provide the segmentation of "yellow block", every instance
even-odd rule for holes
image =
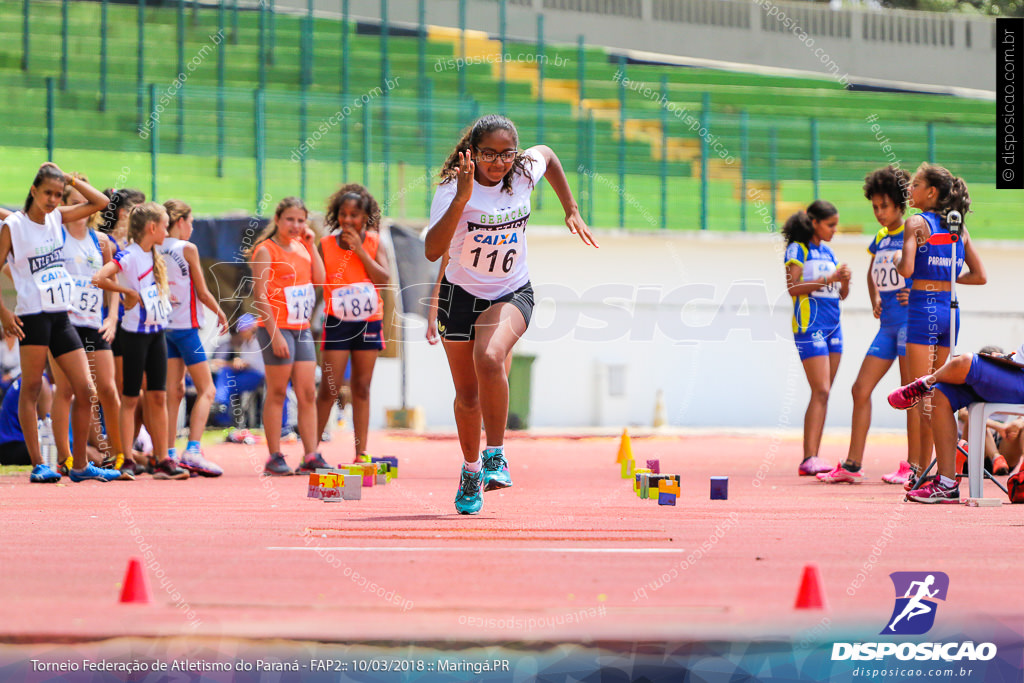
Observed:
[[[417,432],[421,432],[425,430],[425,413],[421,407],[417,406],[412,408],[402,409],[387,409],[386,414],[386,424],[388,429],[409,429]]]
[[[634,470],[635,461],[631,459],[621,463],[621,475],[623,479],[632,478],[634,474],[633,470]]]
[[[658,489],[659,493],[670,493],[678,496],[680,492],[679,485],[672,480],[663,479],[659,481]]]

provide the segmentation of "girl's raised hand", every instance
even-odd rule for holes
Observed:
[[[301,234],[300,238],[305,246],[309,249],[315,248],[316,235],[312,228],[306,227]]]
[[[566,215],[565,222],[571,233],[577,234],[584,243],[599,249],[599,245],[580,215],[577,207],[572,212]]]
[[[359,232],[353,228],[347,227],[343,227],[341,235],[341,246],[345,249],[352,251],[355,251],[362,243]]]
[[[470,149],[463,152],[459,152],[459,164],[457,177],[456,198],[463,201],[468,201],[472,195],[475,170],[475,163],[472,159],[472,155]]]

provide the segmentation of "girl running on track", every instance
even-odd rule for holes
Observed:
[[[326,318],[322,343],[321,380],[317,397],[317,436],[323,433],[344,379],[345,368],[351,358],[350,385],[355,446],[355,462],[370,462],[367,445],[370,399],[370,385],[377,356],[384,347],[383,330],[383,304],[377,289],[390,281],[388,261],[379,239],[380,210],[376,201],[362,185],[350,184],[342,187],[329,198],[325,220],[330,232],[319,242],[327,277],[324,293]]]
[[[840,318],[840,301],[848,296],[851,271],[847,265],[840,264],[827,244],[834,237],[838,223],[838,211],[834,205],[824,200],[816,200],[805,209],[791,216],[784,225],[782,231],[787,243],[785,258],[787,286],[794,303],[793,331],[795,343],[811,389],[811,396],[804,420],[803,443],[803,459],[798,470],[800,477],[829,472],[832,468],[818,456],[830,389],[840,362],[843,346]]]
[[[92,438],[104,455],[104,467],[119,470],[124,466],[124,452],[120,430],[120,400],[115,382],[113,357],[110,346],[118,323],[118,301],[113,294],[104,292],[92,284],[93,278],[103,265],[111,261],[114,250],[112,243],[99,235],[87,222],[100,217],[96,213],[88,219],[66,222],[64,226],[64,252],[65,264],[74,286],[69,317],[83,344],[89,364],[91,375],[103,413],[104,432],[100,419],[92,419]],[[68,438],[68,416],[73,394],[72,387],[57,364],[51,363],[56,387],[53,410],[53,430],[60,462],[65,463],[71,456]],[[82,203],[85,197],[74,187],[66,184],[63,204],[71,206]],[[121,475],[121,480],[132,480],[135,476],[125,468]],[[89,181],[81,174],[71,174],[79,181]]]
[[[482,491],[512,486],[503,447],[504,431],[508,415],[508,386],[504,361],[527,328],[535,301],[527,267],[525,231],[530,215],[532,189],[541,178],[546,178],[564,207],[566,226],[587,245],[599,246],[580,215],[557,155],[548,147],[540,144],[524,151],[518,149],[519,135],[513,123],[502,115],[485,115],[466,131],[444,165],[431,209],[430,224],[425,237],[425,254],[433,262],[447,253],[449,258],[439,292],[437,328],[446,351],[455,389],[454,411],[464,460],[454,507],[461,514],[477,514],[482,506]],[[481,419],[486,433],[486,450],[479,452]]]
[[[122,443],[132,443],[135,432],[135,415],[144,378],[146,383],[147,429],[152,436],[154,463],[153,477],[157,479],[188,479],[190,474],[167,455],[167,408],[166,404],[167,350],[164,331],[170,314],[167,267],[157,248],[167,237],[168,216],[163,206],[153,201],[134,207],[129,216],[129,245],[114,256],[114,261],[104,265],[93,279],[93,284],[105,290],[119,293],[123,296],[124,312],[120,325],[122,330],[123,380],[121,417]]]
[[[846,460],[829,472],[818,475],[818,479],[827,483],[858,483],[862,477],[861,468],[871,417],[871,393],[891,366],[894,359],[898,358],[902,385],[912,380],[905,355],[907,308],[911,282],[898,274],[895,264],[896,256],[902,253],[904,232],[904,213],[906,209],[906,190],[910,184],[910,176],[905,170],[889,166],[866,175],[864,187],[865,198],[871,202],[876,220],[882,225],[868,249],[871,255],[867,281],[874,316],[880,319],[880,329],[868,350],[852,390],[854,404],[849,448]],[[911,470],[910,463],[921,464],[917,456],[919,421],[917,413],[907,412],[908,460],[900,463],[897,471],[884,475],[881,480],[891,484],[904,484]]]
[[[86,480],[108,481],[120,477],[119,471],[99,469],[86,456],[87,438],[95,394],[89,375],[88,361],[79,336],[68,317],[74,289],[73,282],[64,265],[64,223],[83,219],[106,207],[106,197],[86,182],[65,174],[53,163],[44,163],[38,171],[22,210],[7,217],[0,228],[0,260],[9,264],[17,295],[17,304],[13,314],[0,300],[0,319],[5,332],[19,337],[22,375],[18,414],[33,469],[29,480],[38,483],[58,482],[62,477],[42,461],[38,437],[36,405],[41,389],[48,350],[62,370],[77,399],[71,417],[75,451],[69,477],[74,482]],[[73,206],[61,206],[66,183],[76,188],[87,201]]]
[[[909,218],[906,223],[903,249],[896,264],[899,276],[914,279],[909,297],[906,348],[910,377],[921,377],[932,374],[947,361],[951,342],[959,327],[959,310],[957,310],[956,330],[950,330],[952,255],[947,217],[950,211],[958,211],[965,220],[971,204],[967,186],[962,179],[954,176],[945,168],[924,163],[920,166],[912,178],[910,189],[910,204],[923,212]],[[924,400],[914,406],[921,419],[917,464],[904,487],[908,489],[907,499],[922,502],[934,502],[952,497],[957,491],[953,464],[940,463],[937,478],[915,490],[909,491],[916,483],[916,478],[931,458],[933,447],[931,424],[931,396],[925,396]],[[957,284],[982,286],[988,278],[965,226],[961,238],[955,243]],[[966,262],[967,270],[961,271]]]
[[[224,473],[221,467],[203,457],[200,443],[215,395],[214,382],[199,333],[204,317],[204,305],[216,314],[222,334],[227,331],[227,319],[218,302],[209,291],[202,271],[197,247],[189,241],[194,226],[191,206],[180,200],[169,200],[163,204],[169,220],[169,235],[157,249],[167,265],[168,286],[171,311],[166,333],[168,359],[167,376],[168,393],[167,414],[169,456],[176,459],[175,432],[180,406],[185,390],[185,370],[190,375],[197,393],[189,420],[189,435],[186,449],[177,460],[182,467],[200,476],[215,477]]]
[[[325,282],[324,264],[317,250],[315,233],[307,224],[308,212],[302,200],[288,196],[278,204],[272,223],[258,238],[251,252],[255,302],[260,318],[257,334],[263,354],[267,392],[263,412],[263,423],[270,456],[265,465],[264,474],[284,476],[293,474],[280,450],[282,414],[288,383],[291,379],[298,405],[298,431],[306,454],[295,473],[329,467],[316,450],[318,444],[315,377],[316,355],[309,320],[315,306],[315,286]]]

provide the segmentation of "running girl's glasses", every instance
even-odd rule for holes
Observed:
[[[509,150],[501,152],[496,152],[492,150],[478,150],[478,153],[481,159],[485,162],[491,163],[498,159],[500,159],[505,162],[513,162],[516,158],[518,154],[518,150]]]

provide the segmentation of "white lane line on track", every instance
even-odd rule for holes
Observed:
[[[424,547],[396,546],[374,547],[343,547],[304,546],[300,547],[266,547],[267,550],[333,551],[412,552],[479,552],[481,548],[477,547]],[[502,552],[531,552],[634,554],[683,553],[686,549],[630,548],[542,548],[528,547],[522,548],[506,547],[501,549]]]

